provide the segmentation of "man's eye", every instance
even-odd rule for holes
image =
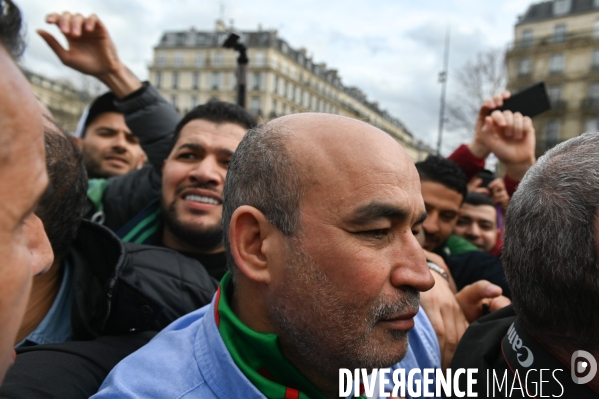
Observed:
[[[389,235],[390,229],[378,229],[374,230],[371,230],[363,232],[361,234],[368,237],[373,239],[380,240],[385,238]]]
[[[441,214],[440,217],[443,221],[450,222],[454,220],[457,215],[452,213],[453,214]]]
[[[196,158],[195,154],[191,153],[182,153],[177,156],[177,159],[194,159]]]

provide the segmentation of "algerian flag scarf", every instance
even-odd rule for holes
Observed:
[[[280,351],[277,335],[268,333],[258,333],[242,323],[233,312],[229,305],[231,282],[231,273],[227,272],[221,281],[216,297],[215,316],[217,327],[226,346],[235,363],[252,384],[264,395],[270,399],[326,399],[326,397],[291,364]]]

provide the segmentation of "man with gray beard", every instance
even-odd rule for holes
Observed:
[[[386,133],[361,121],[335,115],[305,113],[282,117],[250,131],[241,142],[230,165],[224,190],[223,229],[228,268],[211,305],[189,314],[170,325],[149,344],[123,361],[113,370],[95,398],[172,397],[231,398],[333,398],[339,395],[339,368],[405,368],[406,374],[413,368],[440,368],[440,353],[435,333],[424,312],[419,312],[419,293],[430,289],[435,283],[416,237],[426,216],[417,170],[404,149]]]

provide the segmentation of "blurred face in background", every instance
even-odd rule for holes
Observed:
[[[81,141],[83,158],[86,169],[90,178],[103,178],[122,175],[142,167],[145,160],[145,155],[139,143],[139,139],[131,133],[125,122],[124,115],[116,112],[106,112],[99,115],[89,124]]]
[[[27,305],[32,277],[47,270],[52,262],[52,252],[41,222],[33,213],[41,196],[48,185],[48,178],[46,170],[41,110],[27,81],[8,53],[0,45],[0,128],[0,208],[0,327],[0,382],[4,377],[7,369],[14,360],[14,341]]]
[[[461,210],[461,214],[454,229],[454,234],[466,239],[483,251],[490,252],[494,247],[497,241],[498,234],[497,223],[497,211],[495,207],[488,205],[480,205],[476,206],[471,204],[464,203]]]
[[[429,181],[421,181],[422,196],[426,207],[427,217],[423,224],[423,228],[425,236],[425,242],[423,248],[429,251],[433,252],[443,246],[452,233],[458,219],[463,198],[462,194],[456,191],[451,189],[440,183]]]

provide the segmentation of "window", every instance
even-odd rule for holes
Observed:
[[[163,51],[161,51],[157,53],[157,66],[162,67],[166,66],[167,60],[167,56],[165,52]]]
[[[161,71],[157,71],[155,74],[155,84],[156,88],[160,88],[162,84],[162,75]]]
[[[250,111],[254,114],[258,114],[260,111],[260,98],[256,96],[251,98]]]
[[[199,72],[193,72],[192,79],[192,88],[197,90],[198,88],[199,90],[200,82],[200,76]]]
[[[228,74],[228,89],[231,90],[236,90],[237,86],[237,79],[236,74],[232,72]]]
[[[524,58],[519,60],[518,67],[518,75],[521,76],[526,76],[531,74],[532,67],[532,63],[530,58]]]
[[[178,88],[179,80],[179,73],[177,72],[173,72],[172,75],[172,83],[171,87],[174,89],[176,89]]]
[[[599,48],[595,48],[597,49],[594,49],[591,55],[591,68],[594,69],[599,69]]]
[[[222,66],[223,60],[223,55],[221,51],[216,51],[214,54],[213,62],[213,66]]]
[[[287,109],[286,104],[282,104],[281,114],[283,115],[287,114]]]
[[[204,53],[202,52],[197,52],[195,55],[195,59],[194,63],[196,67],[202,67],[204,64],[204,58],[205,60]]]
[[[220,89],[222,82],[222,74],[218,72],[213,72],[212,75],[212,80],[211,89],[214,90],[220,90]]]
[[[194,95],[194,96],[191,97],[191,102],[190,104],[191,108],[195,108],[198,104],[198,97]]]
[[[559,143],[560,124],[560,120],[549,120],[545,127],[545,143],[546,149],[550,149]]]
[[[554,74],[558,73],[562,73],[564,69],[564,55],[560,53],[561,54],[553,54],[550,59],[549,70],[549,72]]]
[[[549,86],[547,92],[548,90],[548,94],[552,107],[554,108],[557,106],[561,99],[561,86]]]
[[[599,101],[599,83],[597,82],[593,83],[592,82],[589,86],[588,93],[588,97],[596,102],[597,101]]]
[[[593,38],[597,39],[598,37],[599,39],[599,20],[596,20],[593,26]]]
[[[277,115],[277,102],[278,101],[274,100],[272,102],[272,107],[271,114],[276,115]]]
[[[185,33],[178,33],[176,37],[176,45],[179,46],[183,46],[185,41]]]
[[[284,80],[282,79],[278,79],[278,94],[283,97],[285,95],[285,91],[286,85]]]
[[[273,55],[271,59],[272,68],[276,69],[278,66],[278,57],[275,55]]]
[[[177,97],[176,95],[172,95],[171,98],[171,103],[176,109],[177,107]]]
[[[565,14],[569,12],[571,8],[571,0],[554,0],[553,5],[553,9],[554,15],[561,15]]]
[[[566,25],[564,24],[559,24],[555,26],[554,31],[554,35],[553,39],[554,43],[561,43],[565,42],[566,38]]]
[[[183,64],[183,53],[181,52],[175,52],[174,59],[174,66],[177,67],[181,67]]]
[[[533,44],[533,30],[531,29],[527,29],[522,32],[521,41],[520,43],[521,47],[531,47]]]
[[[257,67],[261,67],[264,66],[265,60],[265,53],[262,51],[256,51],[254,54],[253,65]]]
[[[273,76],[273,84],[272,89],[273,87],[273,93],[277,93],[278,85],[278,78],[275,74],[275,76]]]
[[[589,119],[588,121],[587,119],[585,132],[598,132],[599,130],[599,119],[595,118],[593,119]]]
[[[262,85],[262,74],[258,72],[254,72],[252,75],[253,80],[252,82],[251,89],[254,90],[260,90]]]
[[[294,88],[291,82],[288,82],[287,87],[286,93],[287,97],[289,100],[293,100],[294,92]]]

